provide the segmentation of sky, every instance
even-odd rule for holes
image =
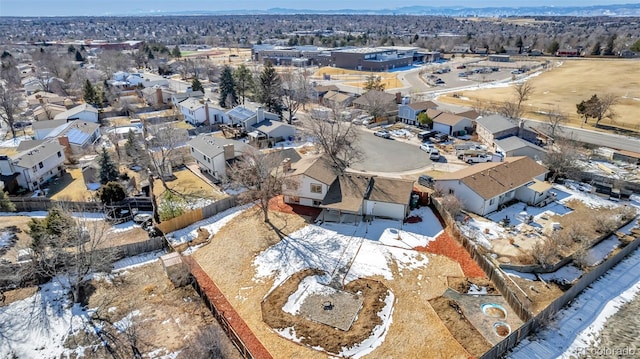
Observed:
[[[474,7],[495,7],[556,6],[579,6],[633,3],[639,0],[539,0],[534,3],[530,0],[480,0],[472,2],[468,0],[452,0],[445,2],[414,1],[398,2],[391,2],[387,0],[328,0],[309,2],[297,0],[282,0],[268,1],[246,0],[224,1],[214,0],[76,0],[0,0],[0,16],[90,16],[115,15],[156,12],[194,11],[203,10],[209,11],[218,10],[262,10],[278,7],[296,9],[329,10],[342,9],[381,9],[415,5],[457,7],[455,6]]]

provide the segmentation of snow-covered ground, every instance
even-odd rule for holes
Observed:
[[[205,229],[212,235],[216,234],[222,227],[245,210],[254,204],[246,204],[246,205],[230,208],[204,220],[199,221],[183,229],[176,231],[167,234],[167,239],[174,245],[188,242],[198,237],[198,229],[201,228]]]
[[[640,250],[636,250],[629,256],[591,285],[576,298],[570,306],[558,313],[550,324],[532,337],[525,339],[509,354],[509,358],[553,358],[557,357],[570,358],[586,353],[585,349],[593,343],[597,343],[597,336],[607,319],[617,312],[622,305],[634,299],[640,291]]]
[[[0,358],[27,358],[90,357],[86,351],[90,348],[80,346],[76,349],[72,350],[63,347],[67,338],[85,329],[90,310],[83,308],[78,304],[72,304],[69,298],[67,286],[63,285],[65,279],[58,277],[41,286],[34,296],[0,307]],[[113,266],[116,271],[123,271],[155,261],[166,252],[158,251],[128,258],[116,262]],[[178,352],[171,356],[159,355],[167,350],[160,350],[156,354],[150,353],[144,357],[153,358],[175,358]],[[126,326],[126,321],[137,314],[132,313],[117,325]]]
[[[309,225],[291,234],[276,244],[259,254],[254,261],[256,274],[253,280],[260,281],[273,276],[275,288],[293,274],[308,268],[324,270],[329,275],[309,277],[304,285],[312,290],[326,290],[321,287],[333,280],[341,280],[346,283],[359,278],[365,278],[379,275],[390,280],[393,279],[392,266],[397,266],[398,272],[426,266],[428,262],[427,257],[411,248],[418,246],[426,246],[444,229],[428,207],[423,207],[410,213],[422,217],[422,222],[409,224],[391,220],[375,219],[370,223],[350,224],[326,223],[319,225]],[[366,354],[382,343],[392,319],[393,295],[389,295],[386,306],[379,314],[383,319],[383,324],[374,330],[371,337],[353,348],[345,348],[341,355],[357,358]],[[296,311],[301,300],[302,292],[296,292],[290,298],[284,310]],[[295,341],[299,341],[294,331],[290,328],[278,333]]]

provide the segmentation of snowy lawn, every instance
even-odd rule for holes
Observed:
[[[399,221],[375,219],[370,223],[350,224],[324,223],[320,225],[309,225],[291,234],[258,255],[254,261],[255,271],[254,280],[258,282],[270,277],[274,278],[273,290],[293,274],[309,268],[323,270],[329,275],[308,277],[300,288],[304,287],[308,290],[299,290],[292,294],[283,310],[295,313],[306,296],[313,292],[326,291],[325,285],[337,278],[345,283],[361,278],[381,276],[389,280],[393,279],[392,268],[396,267],[399,272],[427,266],[428,262],[427,257],[411,248],[418,246],[426,246],[443,230],[439,222],[428,207],[424,207],[410,213],[422,217],[422,222],[410,224],[403,224]],[[341,355],[357,358],[369,353],[383,342],[392,318],[394,297],[392,293],[387,297],[385,308],[378,314],[383,320],[383,324],[375,328],[372,334],[367,340],[352,348],[345,348]],[[294,341],[301,341],[290,328],[277,333]]]
[[[206,229],[212,236],[216,233],[226,224],[245,210],[254,204],[246,204],[246,205],[230,208],[213,216],[193,224],[183,229],[169,233],[167,235],[168,240],[174,245],[191,241],[198,237],[198,229],[201,228]]]

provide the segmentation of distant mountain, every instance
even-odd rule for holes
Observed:
[[[274,8],[263,10],[240,10],[212,11],[155,12],[151,13],[140,12],[132,13],[122,15],[157,15],[161,16],[176,15],[281,15],[304,14],[327,14],[336,15],[340,14],[377,15],[424,15],[489,17],[506,16],[617,16],[640,16],[640,3],[628,4],[556,7],[546,6],[516,7],[485,7],[481,8],[469,7],[445,7],[423,6],[409,6],[390,9],[379,9],[375,10],[359,9],[316,10],[304,9]]]

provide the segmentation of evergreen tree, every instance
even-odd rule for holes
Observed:
[[[234,79],[237,93],[240,99],[241,104],[244,104],[247,93],[253,85],[253,79],[250,70],[243,64],[241,64],[234,73]]]
[[[88,79],[85,82],[83,90],[83,97],[86,103],[93,105],[95,105],[99,104],[99,97],[100,97],[96,89],[91,83]]]
[[[200,91],[204,93],[204,89],[200,81],[196,78],[195,77],[192,81],[191,87],[192,91]]]
[[[553,41],[552,41],[550,45],[547,47],[546,52],[550,54],[551,55],[555,55],[555,53],[559,50],[560,46],[559,42],[555,40]]]
[[[601,43],[598,41],[593,47],[591,53],[589,54],[594,55],[601,55]]]
[[[109,182],[117,180],[119,173],[118,169],[107,150],[106,147],[103,147],[99,158],[100,172],[100,183],[104,185]]]
[[[5,191],[1,190],[0,191],[0,211],[7,212],[12,212],[16,210],[15,205],[10,200],[7,193]]]
[[[220,78],[220,86],[219,105],[224,108],[232,108],[238,104],[238,100],[236,92],[236,86],[232,71],[229,66],[224,66],[221,73]]]
[[[98,196],[101,202],[108,205],[122,201],[126,198],[126,193],[124,187],[120,183],[112,181],[105,184],[98,192]]]
[[[283,90],[280,77],[271,63],[267,61],[259,77],[257,87],[258,101],[267,107],[267,111],[280,115],[281,115],[283,110],[282,99]]]
[[[84,62],[84,59],[82,55],[79,51],[76,51],[75,54],[75,60],[79,62]]]
[[[176,45],[171,52],[171,55],[176,58],[180,58],[181,56],[181,54],[180,49],[178,45]]]

